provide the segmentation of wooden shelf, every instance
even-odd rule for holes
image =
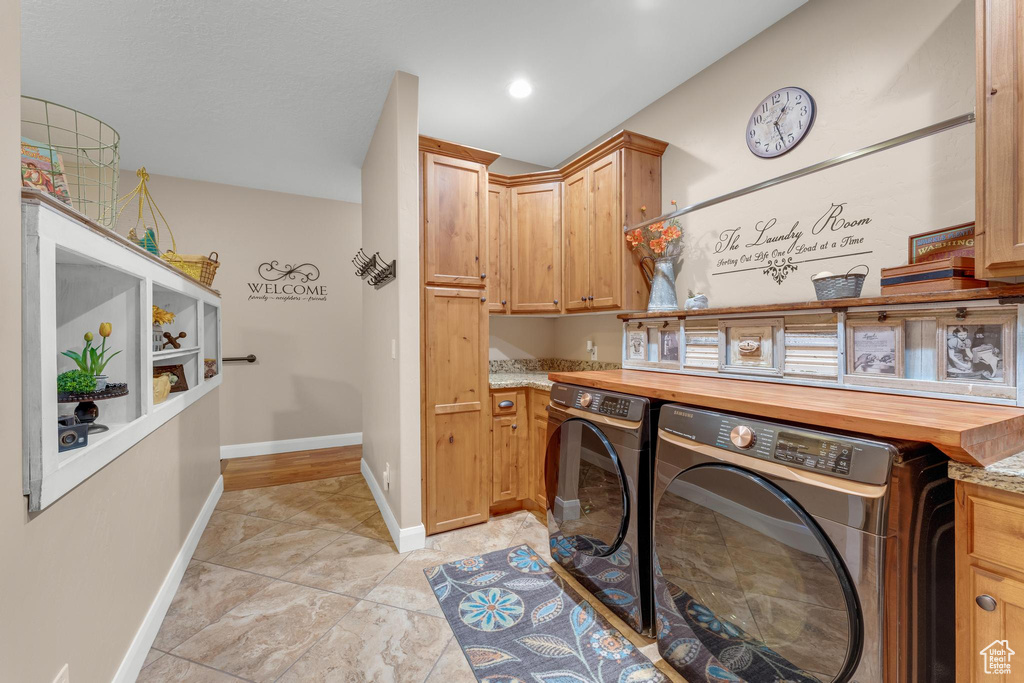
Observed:
[[[157,360],[187,355],[196,354],[200,351],[199,347],[188,347],[190,348],[175,349],[171,349],[153,352],[152,356],[153,360]]]
[[[629,370],[553,372],[547,376],[553,381],[614,391],[695,406],[727,411],[880,437],[931,443],[955,460],[973,465],[984,466],[1020,452],[1024,443],[1024,409],[942,399],[863,393],[851,390],[776,384],[752,381]]]
[[[640,312],[619,314],[621,320],[668,319],[683,319],[689,317],[713,317],[749,313],[775,313],[783,311],[796,311],[831,310],[864,307],[891,306],[922,303],[934,303],[993,299],[993,300],[1024,297],[1024,284],[995,287],[924,293],[837,299],[822,301],[807,301],[787,303],[674,311],[653,313]]]

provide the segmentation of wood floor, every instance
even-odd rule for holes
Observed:
[[[221,460],[221,469],[224,479],[224,491],[258,488],[356,474],[360,473],[361,445],[350,446]]]

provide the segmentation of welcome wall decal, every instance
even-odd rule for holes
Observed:
[[[281,265],[277,259],[258,265],[257,273],[263,282],[248,281],[247,285],[250,290],[248,300],[253,301],[327,301],[327,285],[308,284],[320,279],[321,273],[317,266],[309,262],[303,263]]]
[[[713,276],[759,271],[780,286],[801,264],[853,256],[871,254],[873,250],[864,250],[866,238],[857,233],[871,222],[872,218],[843,216],[847,204],[843,203],[833,203],[813,224],[808,231],[797,219],[787,230],[779,224],[775,217],[758,221],[748,230],[742,226],[722,230],[712,252],[718,256]]]

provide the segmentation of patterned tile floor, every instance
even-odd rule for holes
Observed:
[[[425,567],[526,542],[547,556],[546,527],[531,514],[523,511],[491,519],[485,524],[429,537],[426,549],[398,554],[361,474],[331,479],[224,493],[211,518],[139,676],[139,682],[216,683],[241,680],[257,682],[374,681],[469,683],[476,681],[421,571]],[[594,600],[595,607],[676,681],[682,680],[659,659],[652,641],[641,638]],[[570,578],[581,595],[587,593]]]

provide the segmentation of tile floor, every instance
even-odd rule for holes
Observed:
[[[399,555],[361,474],[322,480],[224,493],[211,518],[139,676],[139,682],[185,681],[192,683],[239,681],[377,681],[471,683],[474,677],[422,573],[422,568],[527,542],[547,557],[547,528],[530,513],[521,511],[493,519],[484,524],[427,538],[427,548]],[[594,606],[674,679],[683,680],[658,659],[656,646],[631,631],[596,601]]]

